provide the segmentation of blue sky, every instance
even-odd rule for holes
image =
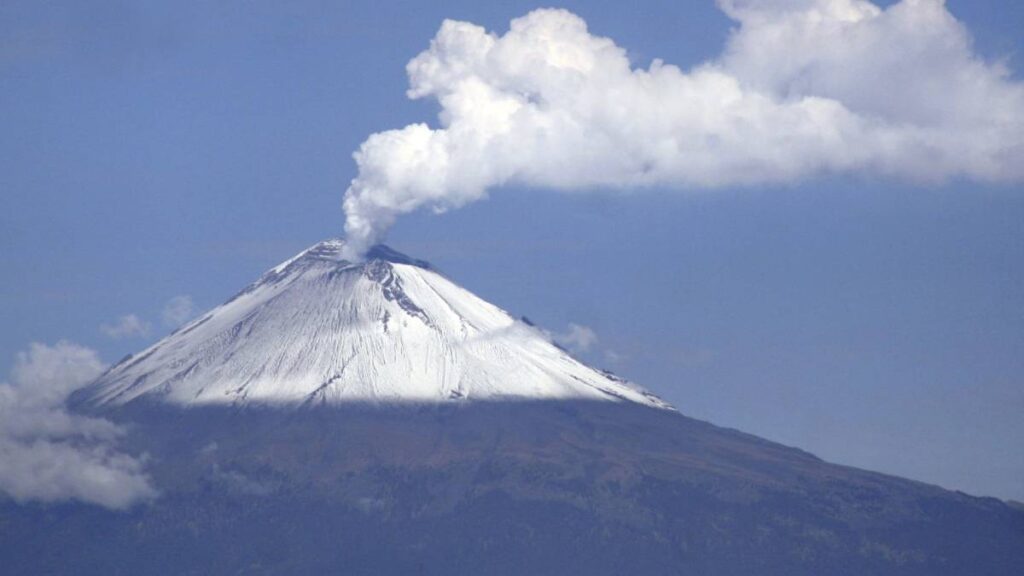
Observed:
[[[939,184],[857,172],[680,194],[660,185],[637,191],[560,194],[515,184],[492,190],[489,199],[439,216],[420,211],[401,218],[388,236],[390,245],[431,262],[477,294],[559,333],[572,322],[593,329],[599,341],[582,356],[657,391],[687,414],[805,448],[830,460],[898,474],[970,492],[1024,500],[1024,196],[1019,183],[992,184],[955,176]],[[350,155],[370,133],[435,119],[435,102],[406,99],[406,62],[426,48],[444,17],[466,20],[500,32],[535,3],[249,3],[230,8],[218,3],[6,3],[0,9],[0,183],[5,209],[0,215],[0,374],[29,343],[66,339],[96,348],[109,363],[164,334],[161,313],[170,298],[187,294],[200,309],[220,303],[267,268],[304,247],[343,230],[342,195],[357,169]],[[711,2],[570,2],[561,4],[586,20],[592,33],[613,38],[640,67],[659,57],[684,69],[719,55],[733,23]],[[1024,8],[1014,1],[948,1],[948,9],[973,33],[977,54],[1007,63],[1018,81]],[[130,313],[151,326],[146,336],[111,337],[100,328]]]

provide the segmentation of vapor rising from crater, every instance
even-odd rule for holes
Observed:
[[[424,207],[442,211],[482,199],[491,188],[511,183],[553,190],[628,190],[654,186],[682,191],[794,181],[826,173],[870,173],[932,184],[959,177],[982,181],[1020,181],[1024,174],[1024,89],[1001,63],[987,62],[974,53],[970,36],[939,0],[903,0],[883,10],[867,0],[719,0],[718,5],[736,24],[721,55],[687,71],[655,59],[645,67],[633,66],[624,50],[609,39],[591,34],[582,18],[563,10],[538,10],[512,21],[508,32],[500,36],[468,22],[445,21],[428,48],[407,64],[411,98],[433,98],[441,107],[437,129],[422,123],[372,134],[354,155],[359,171],[345,194],[346,231],[352,256],[379,240],[399,215]]]

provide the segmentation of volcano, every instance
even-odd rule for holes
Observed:
[[[138,355],[118,363],[92,387],[92,401],[97,404],[124,404],[139,400],[155,400],[185,406],[212,404],[248,405],[333,404],[350,402],[409,403],[511,399],[581,399],[626,401],[667,408],[662,400],[611,375],[585,366],[550,341],[544,333],[449,281],[426,264],[379,245],[370,250],[363,262],[352,263],[341,258],[343,243],[338,239],[320,242],[271,270],[225,304],[204,315]]]
[[[692,419],[637,385],[579,362],[541,330],[462,289],[428,264],[378,245],[360,263],[344,260],[342,242],[328,239],[273,268],[239,294],[145,350],[122,360],[73,398],[74,409],[117,421],[127,430],[120,449],[143,457],[160,498],[122,513],[80,504],[21,505],[0,501],[0,556],[5,574],[472,574],[476,575],[665,574],[781,576],[946,575],[1014,575],[1024,573],[1024,511],[993,498],[980,498],[913,481],[829,463],[800,450]]]

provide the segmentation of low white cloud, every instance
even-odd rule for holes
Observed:
[[[0,383],[0,492],[19,502],[77,500],[115,509],[124,509],[139,501],[153,498],[156,494],[142,470],[142,461],[114,449],[122,430],[110,421],[70,413],[65,408],[66,399],[74,391],[98,376],[104,367],[94,351],[68,342],[60,342],[54,346],[33,343],[27,352],[19,353],[8,383]]]
[[[172,298],[166,303],[162,311],[162,318],[165,325],[169,328],[178,328],[194,317],[195,304],[189,295],[180,295]]]
[[[788,182],[827,173],[868,173],[936,183],[955,177],[986,181],[1021,181],[1024,175],[1024,88],[1001,63],[986,61],[973,52],[969,33],[947,10],[942,0],[903,0],[883,9],[866,0],[719,0],[719,6],[737,23],[721,55],[687,71],[658,60],[637,68],[612,40],[591,34],[582,18],[563,10],[537,10],[511,22],[510,30],[501,36],[468,22],[445,21],[427,50],[408,63],[409,97],[435,99],[441,107],[439,128],[420,123],[371,135],[354,155],[359,171],[344,197],[350,257],[379,239],[398,216],[425,206],[442,212],[483,198],[490,188],[510,183],[557,190],[627,190],[654,186],[685,191],[728,186]]]
[[[570,323],[566,331],[559,334],[551,334],[553,340],[561,345],[566,347],[575,352],[589,352],[598,341],[597,335],[591,328],[573,323]]]
[[[117,339],[137,337],[144,337],[148,335],[151,329],[151,325],[134,314],[129,314],[120,317],[113,324],[101,324],[100,331],[107,336],[111,338]]]

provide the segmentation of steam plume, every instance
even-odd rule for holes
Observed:
[[[445,21],[428,48],[407,64],[411,98],[433,98],[441,107],[439,128],[420,123],[371,135],[354,155],[359,171],[345,194],[346,231],[353,256],[378,240],[400,215],[425,206],[441,212],[481,199],[490,188],[512,183],[558,190],[625,189],[659,186],[683,191],[728,186],[786,182],[826,173],[866,172],[925,182],[940,182],[956,176],[983,181],[1014,181],[1024,179],[1024,89],[1001,64],[986,62],[974,54],[969,34],[939,0],[903,0],[883,10],[866,0],[719,0],[719,6],[737,24],[720,56],[687,71],[655,59],[645,68],[633,67],[625,51],[609,39],[590,34],[584,20],[564,10],[537,10],[513,21],[502,37],[468,22]]]

